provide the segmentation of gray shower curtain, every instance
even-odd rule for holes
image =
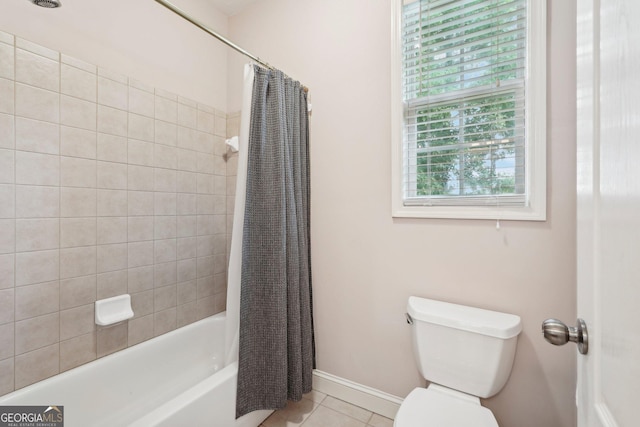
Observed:
[[[256,66],[252,100],[248,156],[246,200],[243,241],[240,306],[240,327],[236,416],[239,417],[254,410],[283,408],[288,400],[301,400],[302,394],[311,391],[313,369],[315,365],[312,306],[309,225],[309,172],[307,95],[300,83],[292,80],[279,71],[266,69]]]

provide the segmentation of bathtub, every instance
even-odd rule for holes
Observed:
[[[224,367],[225,313],[221,313],[113,354],[104,357],[1,397],[0,406],[11,405],[64,405],[65,427],[115,426],[150,427],[214,426],[219,427],[257,427],[272,411],[257,411],[235,420],[235,407],[237,363]]]

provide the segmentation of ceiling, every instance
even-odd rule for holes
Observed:
[[[226,14],[226,15],[231,16],[236,14],[251,4],[260,0],[208,0],[212,3],[220,10]]]

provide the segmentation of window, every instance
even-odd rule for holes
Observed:
[[[394,6],[395,38],[394,107],[393,216],[424,217],[514,219],[544,220],[546,207],[545,175],[546,121],[545,2],[532,0],[398,0]]]

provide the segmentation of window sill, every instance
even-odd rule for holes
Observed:
[[[537,221],[546,221],[546,206],[528,207],[489,207],[467,206],[448,207],[442,206],[401,206],[393,209],[392,217],[397,218],[420,218],[443,219],[475,219]]]

